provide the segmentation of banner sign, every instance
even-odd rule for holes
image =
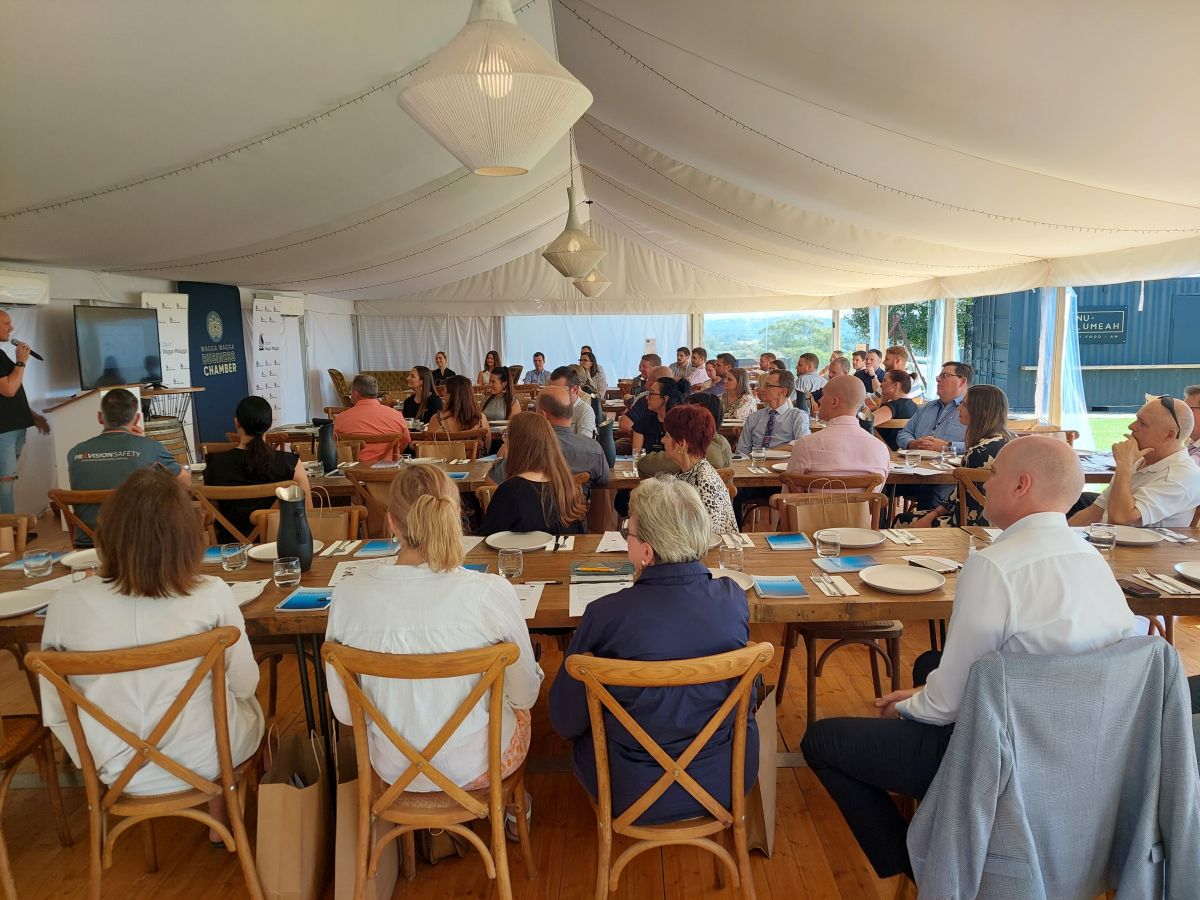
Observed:
[[[1077,329],[1080,343],[1126,343],[1126,324],[1127,306],[1117,307],[1091,308],[1079,307],[1077,313]]]
[[[234,412],[237,404],[249,393],[239,289],[234,286],[195,282],[178,282],[177,292],[188,295],[188,321],[192,386],[206,388],[193,396],[195,415],[201,441],[223,441],[226,433],[234,429]]]

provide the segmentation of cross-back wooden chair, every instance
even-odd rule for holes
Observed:
[[[225,626],[172,641],[119,650],[80,652],[34,651],[27,655],[27,665],[56,689],[65,711],[83,773],[89,809],[89,897],[100,900],[102,870],[111,867],[114,844],[127,831],[144,822],[147,856],[151,871],[158,869],[151,820],[174,816],[198,820],[220,835],[228,851],[237,853],[248,892],[256,900],[264,898],[244,822],[244,793],[237,788],[240,779],[252,790],[257,784],[257,768],[262,747],[235,769],[231,753],[228,727],[225,654],[240,638],[239,628]],[[110,675],[155,669],[196,660],[196,666],[170,706],[144,737],[132,731],[74,687],[73,678]],[[165,754],[158,746],[206,680],[211,684],[213,725],[220,774],[210,780]],[[81,711],[93,723],[120,738],[132,751],[132,758],[112,784],[102,785],[81,719]],[[124,793],[132,778],[148,763],[159,767],[189,786],[184,790],[162,795],[131,795]],[[223,796],[230,825],[220,822],[206,810],[208,802]],[[114,816],[121,820],[111,826]]]
[[[227,442],[205,442],[200,445],[202,459],[206,459],[211,454],[224,452],[235,449],[239,445],[237,441]]]
[[[734,483],[734,470],[731,466],[726,468],[720,468],[716,469],[717,474],[719,475],[729,494],[732,501],[735,498],[737,493],[737,488]]]
[[[261,538],[260,529],[256,526],[251,528],[249,534],[244,534],[232,524],[220,510],[220,503],[226,501],[256,499],[271,499],[271,509],[277,508],[278,500],[275,494],[276,489],[295,485],[296,481],[288,480],[268,484],[241,486],[216,486],[204,484],[193,484],[193,490],[201,507],[215,522],[219,523],[232,535],[234,540],[249,544],[258,542]],[[210,539],[215,543],[217,539],[215,533],[210,535]]]
[[[778,689],[779,703],[784,702],[792,652],[802,638],[806,653],[806,713],[809,726],[816,719],[816,684],[830,655],[843,647],[858,644],[868,648],[876,697],[883,693],[878,663],[882,659],[894,689],[899,688],[900,666],[900,645],[904,625],[898,620],[859,622],[818,622],[788,623],[785,627]],[[802,531],[810,535],[819,529],[841,527],[878,528],[887,499],[873,489],[884,481],[880,474],[860,476],[784,476],[785,486],[803,492],[778,495],[771,501],[780,511],[781,528],[785,521],[790,531]],[[818,653],[818,643],[821,639],[833,642]]]
[[[446,443],[462,442],[466,451],[453,458],[462,458],[477,459],[482,444],[490,441],[490,432],[486,429],[476,429],[467,431],[453,432],[425,431],[412,435],[412,444],[415,454],[422,457],[439,456],[447,452],[445,447]],[[427,448],[429,444],[440,445],[432,449]]]
[[[568,674],[585,685],[596,762],[597,800],[592,804],[597,818],[598,847],[596,899],[603,900],[617,888],[622,870],[640,853],[666,845],[689,845],[711,852],[728,869],[733,885],[741,887],[743,897],[752,900],[755,894],[747,847],[744,782],[746,741],[751,689],[755,679],[773,658],[774,647],[768,643],[757,643],[731,652],[694,659],[653,662],[597,658],[589,654],[571,655],[565,663]],[[678,759],[668,754],[612,695],[608,687],[672,687],[720,682],[737,681],[730,693]],[[661,778],[614,819],[605,717],[606,712],[625,728],[647,754],[664,769]],[[731,806],[724,807],[686,771],[690,765],[732,713]],[[635,823],[673,784],[678,784],[707,811],[708,815],[673,823],[641,826]],[[623,850],[609,870],[614,834],[632,838],[635,842]],[[731,829],[736,859],[714,838]],[[774,740],[774,735],[760,735],[760,740]]]
[[[496,489],[496,485],[482,485],[475,488],[473,492],[479,504],[482,515],[486,515],[490,503]]]
[[[1076,441],[1080,437],[1078,430],[1068,429],[1063,429],[1056,426],[1046,426],[1036,425],[1031,429],[1017,434],[1018,437],[1033,434],[1044,435],[1053,437],[1060,441],[1064,441],[1073,447]]]
[[[335,541],[342,541],[366,537],[367,508],[360,504],[307,510],[307,517],[313,538],[328,544]],[[252,511],[250,518],[252,523],[265,543],[277,540],[280,513],[278,509]]]
[[[64,847],[72,847],[73,841],[63,807],[51,733],[42,723],[40,715],[11,715],[0,718],[0,813],[3,809],[9,789],[21,762],[32,755],[48,792],[60,844]],[[0,828],[0,891],[6,900],[18,900],[2,828]]]
[[[13,535],[13,547],[16,557],[20,558],[26,548],[30,527],[36,525],[36,518],[26,514],[0,514],[0,529],[11,528]]]
[[[973,468],[955,467],[952,472],[957,488],[958,520],[960,525],[964,526],[968,524],[968,497],[982,506],[985,501],[985,496],[980,486],[986,483],[992,476],[992,470],[984,468],[972,469]]]
[[[357,496],[367,511],[367,531],[369,537],[387,537],[389,533],[387,522],[387,513],[388,499],[391,483],[399,472],[399,468],[375,468],[358,466],[342,470],[353,487]]]
[[[338,440],[355,441],[360,441],[365,445],[375,446],[382,445],[382,456],[376,461],[394,461],[399,459],[401,455],[401,442],[407,442],[410,436],[405,432],[396,432],[379,434],[357,433],[344,432],[338,435]],[[368,448],[364,447],[360,449],[360,453]]]
[[[412,445],[417,458],[433,458],[456,459],[465,458],[473,461],[477,458],[479,445],[477,441],[447,440],[445,441],[414,441]]]
[[[62,515],[67,523],[73,547],[75,545],[77,530],[81,532],[94,543],[95,539],[95,531],[78,516],[75,507],[82,505],[101,505],[115,493],[115,489],[105,490],[74,491],[53,489],[48,492],[51,507],[57,513]]]
[[[348,404],[344,406],[328,406],[323,408],[326,417],[332,419],[337,415],[352,407]]]
[[[338,463],[357,462],[364,442],[357,440],[337,440]],[[303,462],[311,462],[317,460],[317,448],[311,445],[301,444],[295,447],[295,451]]]
[[[873,425],[874,430],[876,435],[880,440],[884,440],[883,436],[878,432],[883,431],[893,431],[897,432],[907,426],[909,419],[900,419],[894,418],[885,422]]]
[[[478,851],[489,877],[495,880],[501,900],[512,900],[504,829],[505,805],[514,806],[523,859],[530,880],[538,875],[530,845],[525,809],[524,765],[502,780],[502,722],[505,669],[518,659],[520,650],[510,642],[455,653],[399,655],[359,650],[328,641],[322,647],[322,657],[338,675],[346,690],[354,732],[359,778],[355,899],[363,897],[367,879],[375,875],[380,855],[390,841],[404,837],[406,877],[412,878],[415,873],[412,850],[413,833],[420,829],[444,829],[470,842]],[[401,735],[362,688],[359,678],[363,677],[417,680],[479,676],[478,681],[425,747],[418,749]],[[486,698],[488,713],[488,788],[467,791],[440,772],[433,759],[477,705]],[[371,766],[367,725],[372,726],[411,763],[391,785],[383,785]],[[490,818],[490,849],[469,825],[473,820]],[[407,789],[420,774],[434,783],[441,792],[411,792]],[[396,825],[372,844],[371,825],[378,819]]]

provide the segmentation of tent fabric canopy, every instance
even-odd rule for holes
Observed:
[[[574,130],[578,157],[574,170],[566,137],[526,176],[493,179],[469,174],[394,104],[401,83],[466,22],[468,0],[356,5],[216,2],[78,6],[64,19],[53,4],[19,0],[9,5],[0,41],[0,251],[19,266],[58,265],[173,279],[217,281],[326,296],[367,315],[687,312],[848,307],[1193,274],[1200,256],[1200,124],[1186,117],[1188,92],[1200,79],[1200,57],[1191,51],[1200,7],[1024,1],[992,7],[954,3],[698,3],[693,0],[514,0],[517,22],[592,90],[596,102]],[[599,266],[613,284],[600,300],[586,300],[538,256],[562,228],[572,176],[591,200],[592,233],[609,252]]]

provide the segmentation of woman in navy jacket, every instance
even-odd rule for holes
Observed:
[[[695,488],[675,479],[656,478],[646,481],[631,493],[628,527],[628,556],[639,572],[635,585],[590,603],[565,654],[591,653],[599,657],[652,661],[684,659],[719,654],[744,647],[749,638],[748,607],[745,591],[728,578],[713,578],[702,560],[709,548],[710,520]],[[609,688],[615,698],[669,755],[679,757],[728,695],[734,683],[728,682],[671,688]],[[595,761],[584,685],[570,676],[563,665],[550,693],[550,712],[555,731],[573,743],[573,769],[584,787],[595,800],[597,789]],[[662,776],[664,770],[611,715],[605,712],[614,819]],[[730,803],[732,717],[714,735],[687,770],[723,806]],[[708,814],[690,795],[676,783],[636,821],[641,825],[664,823]],[[748,719],[744,789],[749,790],[757,774],[758,738],[755,720]]]

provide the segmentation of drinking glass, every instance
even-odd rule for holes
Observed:
[[[222,566],[225,571],[240,571],[248,565],[246,545],[239,543],[222,544],[220,552]]]
[[[947,446],[940,451],[939,462],[943,467],[951,467],[951,460],[953,457],[953,451],[951,447]]]
[[[99,574],[99,565],[95,564],[76,568],[72,570],[71,576],[72,582],[78,582]]]
[[[632,451],[632,472],[639,472],[639,463],[646,453],[645,449],[640,448]]]
[[[759,448],[752,448],[750,455],[751,462],[754,467],[764,467],[767,457],[767,452],[765,448],[757,447]]]
[[[1114,527],[1105,523],[1092,523],[1088,529],[1088,539],[1106,558],[1110,558],[1116,545],[1116,532]]]
[[[523,571],[523,552],[519,549],[505,549],[498,552],[498,573],[510,580],[521,575]]]
[[[290,587],[299,584],[301,579],[300,560],[295,557],[275,559],[273,569],[273,575],[274,583],[280,587]]]
[[[817,555],[824,558],[837,557],[840,553],[841,548],[840,537],[840,532],[836,529],[827,529],[819,531],[814,534],[816,545]]]
[[[726,570],[739,571],[743,571],[744,567],[744,555],[742,546],[732,547],[722,545],[719,550],[719,568]]]
[[[914,467],[919,465],[921,457],[919,451],[905,450],[903,456],[905,467]]]
[[[53,558],[49,550],[31,550],[25,552],[23,556],[24,575],[29,578],[41,577],[51,574],[53,567]]]

